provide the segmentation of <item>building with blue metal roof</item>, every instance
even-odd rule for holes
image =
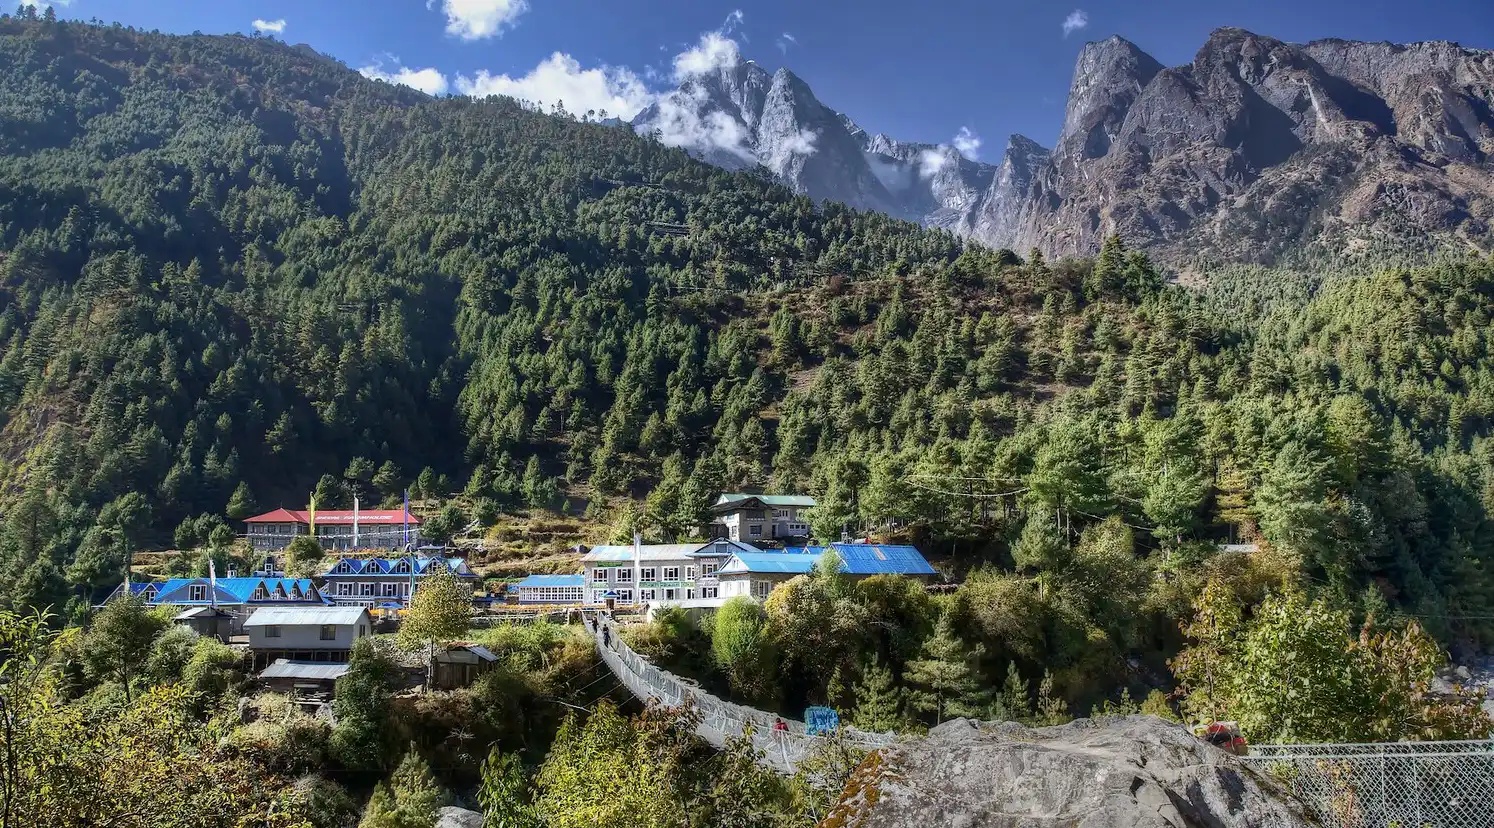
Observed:
[[[519,604],[582,604],[585,599],[585,580],[582,574],[572,575],[530,575],[515,585],[517,590]]]
[[[422,579],[439,572],[448,572],[465,581],[476,581],[476,576],[461,557],[451,557],[407,555],[395,558],[342,558],[322,575],[325,596],[338,605],[373,607],[381,603],[396,602],[407,605]]]
[[[229,632],[236,634],[242,631],[244,619],[259,607],[286,606],[321,607],[329,603],[311,579],[244,577],[213,578],[199,578],[175,578],[157,582],[129,583],[130,594],[142,598],[150,606],[214,607],[233,616]],[[124,594],[123,583],[108,596],[106,602]]]
[[[721,598],[745,595],[764,600],[776,586],[796,576],[809,573],[825,553],[833,550],[840,559],[840,572],[857,579],[883,574],[894,574],[926,580],[935,574],[935,570],[915,547],[908,545],[852,544],[836,543],[828,547],[816,546],[789,548],[780,553],[764,552],[739,552],[730,558],[718,573]]]

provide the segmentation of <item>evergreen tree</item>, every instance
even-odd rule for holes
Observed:
[[[984,652],[983,647],[967,648],[954,633],[949,613],[941,616],[932,635],[925,641],[919,658],[908,662],[904,676],[907,687],[907,701],[915,709],[932,715],[936,724],[948,717],[980,717],[983,692],[970,663]]]
[[[851,719],[854,726],[867,732],[884,732],[897,731],[903,727],[901,688],[896,685],[891,670],[878,658],[867,665],[853,688],[855,704]]]
[[[225,511],[228,517],[233,520],[243,520],[256,514],[258,510],[257,503],[246,482],[240,482],[230,498]]]

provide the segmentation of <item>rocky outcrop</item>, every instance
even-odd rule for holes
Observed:
[[[1086,46],[1077,62],[1065,124],[1054,152],[1017,212],[1016,227],[1008,239],[985,233],[986,240],[1061,256],[1093,253],[1111,232],[1174,260],[1197,258],[1268,263],[1291,251],[1314,247],[1337,253],[1379,244],[1488,247],[1488,222],[1494,215],[1494,54],[1440,42],[1402,46],[1332,40],[1297,46],[1235,28],[1217,29],[1189,65],[1164,69],[1127,41],[1115,38]]]
[[[1064,726],[1032,729],[1014,723],[986,726],[959,719],[934,728],[925,739],[907,742],[871,755],[854,774],[839,803],[822,825],[886,828],[958,826],[962,828],[1033,828],[1038,825],[1084,828],[1307,828],[1302,812],[1276,788],[1244,769],[1236,758],[1202,742],[1181,727],[1150,717],[1135,716],[1105,720],[1080,720]]]
[[[770,75],[754,62],[739,60],[685,79],[678,88],[641,112],[634,121],[635,130],[658,134],[665,143],[682,147],[700,159],[734,170],[754,165],[770,170],[791,189],[819,200],[836,201],[963,234],[973,233],[997,168],[968,158],[948,146],[898,141],[884,135],[870,135],[849,119],[821,103],[803,80],[784,68]]]
[[[484,817],[482,813],[453,806],[439,808],[434,828],[483,828],[484,822]]]
[[[1366,249],[1494,248],[1494,54],[1447,43],[1392,44],[1326,40],[1299,46],[1232,27],[1215,31],[1189,64],[1168,68],[1119,36],[1088,44],[1078,55],[1062,129],[1051,153],[1032,140],[1013,135],[999,167],[964,157],[951,147],[874,136],[818,101],[804,81],[784,70],[771,75],[750,61],[736,61],[689,79],[637,117],[635,128],[652,132],[706,160],[731,168],[765,166],[797,192],[950,230],[996,246],[1057,256],[1093,254],[1112,232],[1174,264],[1196,259],[1268,263],[1302,250],[1338,254]]]

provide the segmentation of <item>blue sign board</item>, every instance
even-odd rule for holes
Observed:
[[[806,733],[811,736],[828,733],[837,729],[839,725],[838,713],[834,709],[818,706],[813,706],[805,710]]]

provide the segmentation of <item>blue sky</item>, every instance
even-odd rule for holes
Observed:
[[[1297,43],[1323,37],[1397,41],[1444,39],[1494,49],[1494,2],[1483,0],[1255,0],[1249,3],[1172,0],[1064,0],[1064,6],[1032,0],[762,0],[136,0],[50,0],[63,17],[114,21],[163,32],[251,32],[256,22],[289,43],[306,43],[349,64],[433,91],[506,93],[534,100],[563,99],[572,111],[603,108],[626,115],[671,86],[678,67],[707,63],[734,49],[770,69],[787,66],[806,80],[825,104],[849,114],[866,128],[904,139],[948,144],[958,135],[976,136],[958,145],[986,161],[998,161],[1008,134],[1017,131],[1050,146],[1060,126],[1074,59],[1082,43],[1120,33],[1169,66],[1188,62],[1213,28],[1231,24]]]

